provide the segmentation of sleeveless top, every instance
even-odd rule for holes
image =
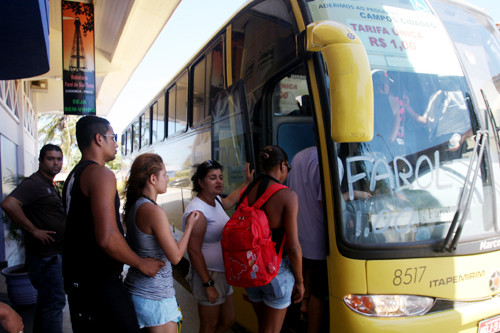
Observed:
[[[70,285],[75,282],[99,283],[118,279],[123,269],[123,264],[107,255],[98,244],[95,235],[94,222],[91,210],[90,199],[82,193],[80,185],[80,177],[85,168],[92,164],[97,164],[96,162],[88,160],[89,161],[81,161],[70,173],[64,185],[63,194],[63,202],[67,216],[66,231],[63,248],[63,273],[65,284]],[[120,203],[117,191],[115,197],[115,212],[117,227],[123,235],[123,229],[120,222],[119,207]]]
[[[279,181],[272,177],[266,174],[259,174],[249,185],[242,190],[240,194],[239,199],[237,206],[241,203],[243,197],[248,195],[251,189],[258,183],[258,187],[255,200],[252,203],[252,205],[257,201],[267,188],[270,180],[272,180],[279,184]],[[278,255],[282,242],[284,241],[285,231],[284,226],[276,228],[270,228],[271,232],[271,240],[276,243],[275,248],[276,252]],[[286,246],[284,245],[282,254],[282,258],[285,258],[287,255]],[[262,205],[261,210],[265,205],[267,202]]]
[[[225,272],[224,265],[221,244],[222,230],[229,218],[224,209],[216,199],[214,207],[208,204],[196,196],[188,205],[183,216],[182,223],[182,228],[184,232],[187,217],[191,212],[196,210],[202,213],[205,217],[207,224],[206,231],[201,248],[205,261],[207,269],[211,271],[221,272]]]
[[[145,198],[139,198],[131,209],[125,222],[127,229],[127,240],[131,248],[141,257],[150,257],[166,262],[165,266],[152,278],[145,275],[137,269],[133,267],[129,268],[124,284],[126,288],[131,294],[150,299],[156,300],[175,297],[175,291],[173,285],[172,268],[171,264],[167,259],[161,248],[155,235],[146,234],[139,229],[136,224],[136,214],[139,207],[143,204],[151,201]]]

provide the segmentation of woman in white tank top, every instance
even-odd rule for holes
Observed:
[[[192,178],[193,190],[197,194],[185,210],[182,223],[183,231],[187,226],[186,221],[196,212],[201,212],[200,217],[192,232],[188,246],[188,252],[191,264],[190,273],[191,278],[190,282],[194,295],[197,300],[200,320],[200,333],[211,332],[222,332],[230,328],[235,318],[233,296],[233,289],[226,283],[221,245],[222,230],[229,218],[225,211],[236,204],[242,189],[252,181],[253,175],[247,162],[245,169],[245,183],[225,198],[221,197],[224,184],[222,173],[223,166],[216,161],[208,160],[198,166],[196,171]]]

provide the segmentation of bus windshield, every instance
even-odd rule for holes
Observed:
[[[495,189],[492,185],[491,162],[486,152],[478,158],[480,150],[476,144],[476,134],[481,128],[481,121],[476,114],[470,89],[448,32],[430,6],[423,0],[405,0],[384,1],[383,6],[377,1],[354,1],[316,0],[307,3],[313,21],[330,20],[344,23],[361,38],[369,56],[374,88],[374,138],[371,142],[338,144],[338,154],[344,170],[341,179],[343,217],[341,238],[346,244],[360,248],[418,246],[427,245],[437,249],[449,232],[455,217],[463,213],[463,226],[459,245],[494,236],[499,227],[496,218]],[[468,176],[476,171],[476,177]]]

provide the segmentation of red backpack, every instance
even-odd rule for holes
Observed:
[[[278,274],[285,239],[284,237],[277,256],[275,248],[276,243],[272,241],[272,236],[267,217],[264,211],[259,208],[276,192],[287,187],[281,184],[275,183],[268,188],[258,199],[252,206],[248,206],[248,198],[245,196],[232,216],[223,229],[221,243],[224,261],[226,280],[231,285],[241,287],[254,287],[266,285]]]

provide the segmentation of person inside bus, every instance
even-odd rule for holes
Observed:
[[[386,71],[377,71],[373,74],[374,92],[375,120],[375,134],[373,142],[380,141],[378,146],[381,152],[388,152],[390,157],[389,161],[393,159],[395,155],[405,155],[409,153],[414,153],[418,148],[422,140],[426,140],[426,132],[425,127],[428,121],[425,114],[422,115],[415,111],[411,104],[411,100],[408,87],[404,86],[403,82],[398,84]]]
[[[262,207],[268,219],[270,228],[272,232],[272,239],[276,244],[277,254],[281,246],[281,242],[285,241],[283,255],[278,274],[272,281],[265,286],[246,288],[246,291],[256,313],[258,320],[259,332],[280,332],[289,306],[293,302],[297,304],[301,302],[305,291],[302,272],[302,252],[299,240],[297,223],[298,201],[296,193],[288,188],[280,190],[270,197]],[[259,153],[258,164],[258,171],[268,177],[259,176],[255,179],[248,194],[248,205],[253,205],[258,198],[258,192],[263,192],[274,183],[284,183],[290,170],[287,155],[280,146],[267,146]]]
[[[195,212],[187,219],[184,233],[178,242],[174,239],[166,213],[156,202],[158,195],[166,192],[169,179],[162,158],[156,154],[147,153],[138,156],[132,164],[124,191],[126,198],[124,209],[124,217],[127,228],[127,240],[131,248],[141,257],[153,257],[166,263],[154,277],[149,277],[133,267],[129,269],[124,282],[125,288],[131,294],[140,328],[145,328],[145,332],[177,332],[177,326],[182,317],[175,296],[171,263],[176,264],[181,260],[187,248],[188,241],[194,226],[199,219],[200,214]]]
[[[254,172],[250,172],[250,166],[247,162],[245,169],[245,183],[225,198],[221,197],[224,185],[222,170],[223,166],[215,160],[207,160],[197,166],[196,173],[192,176],[193,190],[196,195],[186,208],[182,221],[182,229],[186,230],[188,219],[199,211],[200,217],[191,234],[188,245],[188,251],[191,267],[188,276],[194,297],[197,299],[201,333],[216,332],[223,332],[231,327],[235,319],[233,295],[233,290],[226,280],[221,244],[222,230],[229,218],[225,211],[236,204],[241,190],[252,181]]]
[[[399,153],[399,146],[403,147],[404,141],[404,122],[405,110],[402,102],[399,97],[395,95],[391,88],[394,82],[387,72],[378,70],[372,75],[374,88],[374,105],[375,109],[374,130],[374,138],[371,143],[374,152],[379,152],[385,155],[389,161],[393,160],[395,155]]]

